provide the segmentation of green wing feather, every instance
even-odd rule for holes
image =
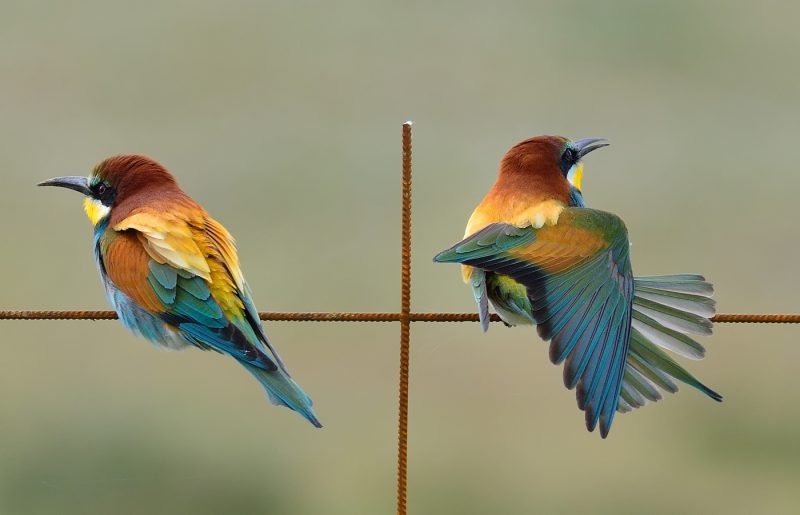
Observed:
[[[700,382],[664,352],[662,348],[693,359],[702,359],[705,349],[686,333],[707,334],[711,332],[710,318],[714,313],[713,288],[702,276],[691,274],[632,278],[628,250],[627,232],[621,220],[615,215],[585,208],[567,208],[555,228],[520,229],[507,224],[494,224],[438,255],[434,261],[469,264],[481,273],[481,282],[487,284],[490,299],[504,320],[520,323],[536,322],[542,338],[551,340],[550,355],[554,363],[565,361],[565,385],[578,388],[578,405],[586,411],[587,425],[592,430],[599,414],[602,434],[606,435],[613,419],[612,409],[625,412],[661,398],[660,390],[673,393],[679,390],[673,379],[691,385],[715,400],[721,400],[721,396]],[[621,384],[617,385],[616,378],[621,372]]]
[[[526,287],[533,317],[542,338],[551,341],[550,354],[554,363],[565,362],[564,381],[569,388],[577,387],[578,406],[586,412],[587,427],[592,430],[599,424],[602,437],[607,435],[617,408],[625,367],[631,323],[631,308],[633,296],[633,281],[628,253],[629,246],[624,225],[616,215],[589,209],[567,209],[562,214],[558,224],[540,229],[528,228],[520,229],[507,224],[492,224],[437,256],[435,261],[463,263],[492,273],[509,276]]]

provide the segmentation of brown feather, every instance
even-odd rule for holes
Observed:
[[[157,211],[169,211],[178,210],[186,212],[196,211],[203,215],[204,209],[181,190],[172,174],[158,162],[145,156],[137,155],[121,155],[106,159],[95,168],[94,175],[101,177],[116,189],[116,200],[111,214],[110,225],[114,226],[126,218],[136,209],[145,206]]]
[[[501,161],[497,180],[482,203],[489,204],[496,208],[503,205],[515,207],[519,209],[527,208],[548,200],[554,200],[568,205],[570,194],[570,186],[559,166],[560,156],[567,139],[555,136],[540,136],[523,141],[508,150]]]
[[[509,149],[501,160],[497,180],[490,190],[471,215],[465,231],[466,238],[492,223],[503,222],[522,227],[535,224],[537,219],[549,224],[554,224],[563,208],[568,205],[570,197],[570,184],[564,176],[559,165],[560,157],[567,139],[559,136],[539,136],[521,142]],[[469,281],[471,276],[471,267],[462,265],[462,274],[465,282]]]
[[[149,269],[148,262],[150,258],[134,232],[121,232],[107,231],[107,235],[104,239],[103,259],[106,272],[116,287],[144,308],[155,313],[163,312],[163,306],[148,280]]]
[[[223,226],[210,217],[202,207],[182,191],[173,176],[158,162],[141,155],[123,155],[107,159],[97,166],[94,173],[118,190],[116,200],[111,213],[110,227],[119,234],[137,234],[138,255],[143,254],[161,263],[166,263],[204,278],[210,286],[212,294],[228,316],[242,316],[244,305],[239,296],[243,289],[243,279],[233,238]]]

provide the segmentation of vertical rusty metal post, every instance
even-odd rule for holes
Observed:
[[[401,300],[400,323],[400,363],[399,386],[398,442],[397,501],[397,515],[407,515],[407,457],[408,433],[409,377],[410,335],[411,309],[410,305],[411,287],[411,194],[412,187],[411,144],[412,121],[408,121],[402,125],[402,226],[401,249]]]

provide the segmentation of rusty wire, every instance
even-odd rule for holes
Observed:
[[[411,322],[479,322],[477,313],[413,313],[410,309],[411,279],[411,133],[412,122],[405,122],[402,127],[402,215],[401,238],[401,306],[399,313],[385,312],[259,312],[260,319],[266,321],[315,322],[400,322],[400,352],[397,469],[397,515],[407,515],[407,476],[410,328]],[[113,320],[119,317],[112,310],[0,310],[0,320]],[[800,314],[718,314],[710,320],[716,323],[800,323]],[[500,322],[498,315],[492,313],[491,322]]]
[[[402,317],[401,313],[385,312],[259,312],[260,319],[264,321],[313,322],[400,322]],[[0,320],[88,320],[92,321],[113,320],[119,318],[114,311],[106,310],[0,310]],[[718,314],[709,320],[716,323],[763,323],[786,324],[800,323],[800,314]],[[408,312],[409,322],[479,322],[478,313],[420,313]],[[495,314],[491,314],[491,322],[499,322],[502,320]]]
[[[411,205],[412,199],[411,134],[412,122],[405,122],[402,128],[402,212],[401,235],[401,310],[399,315],[400,327],[400,355],[398,420],[397,511],[398,515],[406,515],[407,509],[407,454],[408,432],[409,378],[410,350],[410,321],[411,271]]]

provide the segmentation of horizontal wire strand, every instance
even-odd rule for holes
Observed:
[[[320,322],[401,322],[401,313],[377,312],[259,312],[259,318],[264,321]],[[0,320],[113,320],[118,318],[117,314],[110,310],[0,310]],[[800,314],[718,314],[709,320],[716,323],[762,323],[791,324],[800,323]],[[479,322],[477,313],[412,313],[408,314],[410,322]],[[494,313],[491,317],[491,322],[499,322],[502,320]]]

